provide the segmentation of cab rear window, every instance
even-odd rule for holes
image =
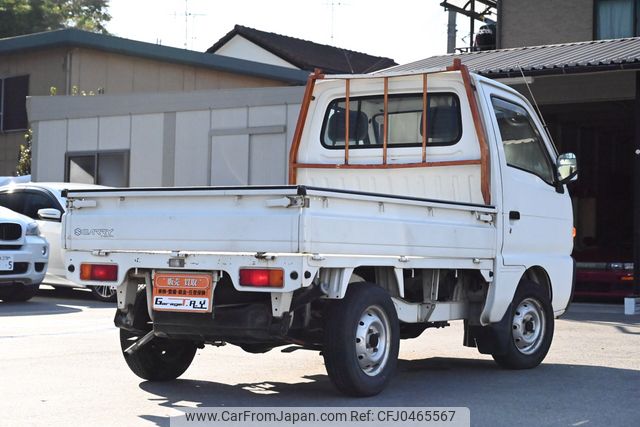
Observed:
[[[422,145],[423,121],[423,94],[388,95],[388,147],[409,147]],[[384,96],[378,95],[363,97],[351,97],[349,103],[349,148],[382,148],[384,139]],[[453,145],[461,139],[462,131],[459,97],[452,93],[432,93],[427,95],[427,146],[440,146]],[[334,100],[330,103],[325,114],[321,136],[321,144],[330,150],[344,148],[346,137],[346,102],[343,98]]]

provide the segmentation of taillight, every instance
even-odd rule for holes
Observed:
[[[80,269],[80,280],[97,281],[109,281],[113,282],[117,281],[118,277],[118,264],[81,264]]]
[[[265,287],[283,287],[284,281],[284,271],[281,269],[259,269],[248,268],[240,270],[240,286]]]

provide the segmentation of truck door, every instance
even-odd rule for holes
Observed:
[[[497,140],[496,146],[498,154],[502,179],[502,215],[503,233],[502,252],[504,265],[514,265],[527,266],[561,256],[566,257],[571,251],[572,240],[571,235],[572,225],[571,202],[564,190],[558,191],[555,183],[557,174],[555,164],[556,153],[538,118],[529,105],[519,96],[492,86],[485,86],[485,100],[492,111],[490,122]]]

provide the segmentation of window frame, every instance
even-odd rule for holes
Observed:
[[[558,180],[557,178],[558,174],[555,162],[549,151],[549,145],[545,138],[544,133],[541,133],[534,119],[534,117],[526,106],[509,99],[493,94],[490,96],[491,100],[491,106],[493,118],[496,124],[501,148],[506,166],[515,169],[528,173],[537,177],[543,182],[548,185],[555,187]],[[504,148],[504,143],[493,101],[495,98],[501,101],[524,109],[528,116],[529,121],[538,134],[544,153],[544,157],[551,169],[552,175],[552,182],[549,182],[543,177],[533,171],[514,165],[509,164],[506,155]]]
[[[439,92],[429,92],[427,96],[436,95],[448,95],[456,100],[458,107],[456,116],[458,125],[458,133],[455,139],[449,142],[427,143],[426,147],[439,147],[456,145],[462,138],[463,133],[462,124],[462,106],[458,94],[454,92]],[[319,139],[322,147],[329,150],[345,150],[346,142],[344,146],[336,145],[330,146],[325,144],[324,139],[328,125],[329,113],[332,104],[346,101],[346,97],[337,97],[330,100],[327,104],[324,115]],[[415,97],[423,99],[423,92],[411,92],[413,93],[388,94],[388,100],[394,99]],[[353,150],[382,149],[384,144],[354,145],[349,144],[349,151]],[[388,144],[387,149],[400,148],[411,148],[422,147],[422,141],[414,143]],[[383,98],[380,93],[375,95],[370,95],[350,97],[350,104],[361,100],[374,99]],[[399,112],[392,112],[388,115],[397,114]],[[368,119],[373,120],[373,116]]]
[[[124,177],[125,187],[129,187],[130,173],[130,150],[90,150],[88,151],[74,151],[65,153],[65,171],[64,178],[65,182],[70,182],[70,159],[73,157],[86,157],[93,156],[94,166],[94,185],[104,185],[97,182],[99,174],[99,156],[104,155],[123,154],[124,158]]]
[[[640,11],[640,0],[631,0],[633,3],[633,34],[627,37],[636,37],[640,36],[640,29],[638,28],[640,23],[639,15]],[[592,7],[593,7],[592,14],[592,40],[604,40],[606,39],[598,39],[598,3],[604,0],[594,0]]]

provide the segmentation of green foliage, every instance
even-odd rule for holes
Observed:
[[[105,25],[111,18],[108,12],[108,0],[0,0],[0,38],[71,27],[104,34],[108,34]]]
[[[31,174],[31,159],[32,139],[33,133],[30,128],[24,136],[25,140],[25,144],[20,144],[20,153],[18,163],[16,169],[16,175],[20,176],[27,175]]]

